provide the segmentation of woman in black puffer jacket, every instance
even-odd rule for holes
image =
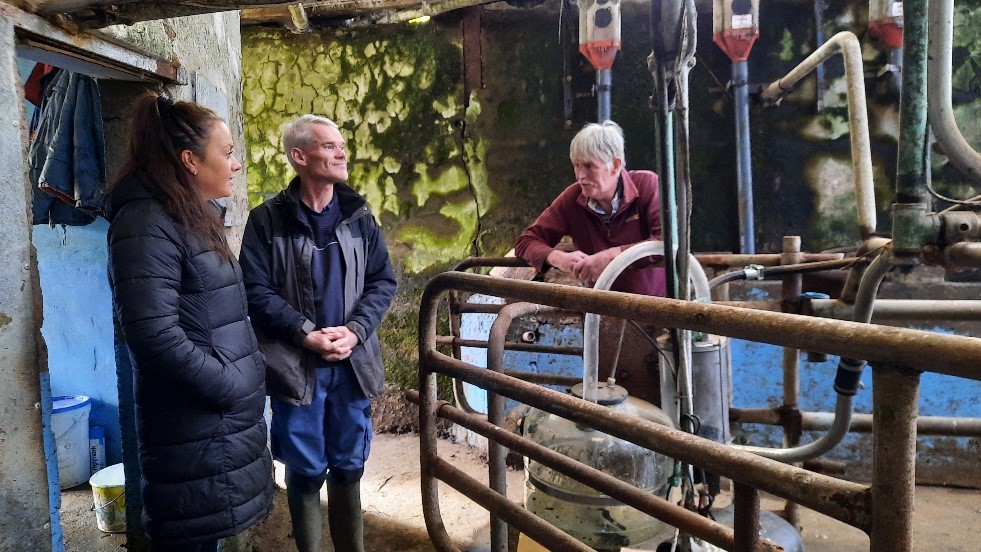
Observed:
[[[266,446],[264,361],[247,318],[247,305],[240,267],[225,242],[220,218],[212,200],[231,195],[231,180],[241,166],[232,153],[232,137],[225,123],[214,113],[198,105],[148,94],[136,101],[130,160],[108,195],[110,277],[115,309],[134,362],[135,398],[145,529],[155,551],[215,551],[219,539],[239,533],[267,515],[273,494],[271,460]]]

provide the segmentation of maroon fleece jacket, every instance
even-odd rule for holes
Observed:
[[[588,198],[582,196],[579,184],[573,184],[566,188],[517,239],[514,253],[541,272],[550,268],[545,259],[564,236],[570,236],[576,249],[591,255],[614,246],[629,246],[642,241],[661,238],[657,175],[649,171],[629,171],[623,170],[619,179],[624,192],[618,210],[607,224],[587,204]],[[653,259],[641,259],[623,271],[612,286],[612,290],[665,297],[665,280],[663,268],[652,266]]]

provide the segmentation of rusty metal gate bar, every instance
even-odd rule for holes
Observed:
[[[618,496],[623,502],[687,532],[708,535],[706,541],[726,549],[733,549],[735,545],[734,531],[726,526],[687,509],[678,507],[663,499],[625,483],[607,474],[508,431],[503,431],[497,426],[474,415],[468,414],[444,401],[436,401],[437,416],[460,425],[490,439],[497,440],[506,447],[586,484],[610,496]],[[468,485],[452,485],[465,495],[472,486],[485,487],[480,483],[470,478]],[[771,543],[761,543],[753,550],[766,551],[775,551],[780,549]],[[419,393],[413,390],[406,393],[407,400],[419,405]]]
[[[420,418],[424,511],[431,536],[439,550],[456,550],[446,535],[438,510],[438,492],[435,479],[445,470],[437,469],[435,426],[435,373],[447,374],[635,443],[727,476],[738,484],[763,490],[799,503],[870,533],[872,549],[911,550],[911,536],[896,528],[909,526],[912,510],[873,509],[873,504],[912,504],[913,463],[910,453],[895,458],[883,453],[886,444],[909,451],[915,443],[915,419],[918,385],[909,385],[916,368],[981,380],[981,339],[768,312],[531,282],[526,282],[459,273],[448,273],[435,277],[422,297],[420,316]],[[887,395],[877,386],[875,391],[882,408],[895,412],[895,403],[885,404],[885,397],[903,397],[903,412],[912,408],[912,423],[907,415],[897,422],[892,416],[881,415],[874,417],[875,466],[871,488],[828,477],[766,459],[649,422],[630,418],[600,406],[483,369],[478,369],[436,351],[436,325],[438,300],[448,290],[475,292],[662,325],[692,329],[784,346],[867,359],[876,364],[875,375],[897,372],[904,374],[905,392]],[[736,546],[746,546],[755,539],[743,535]],[[752,513],[737,511],[737,519],[752,519]],[[934,360],[941,356],[948,362],[936,368]],[[899,387],[885,379],[880,387]]]

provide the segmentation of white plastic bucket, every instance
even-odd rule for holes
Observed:
[[[91,474],[89,456],[89,414],[91,407],[90,399],[83,395],[54,397],[51,420],[51,429],[55,439],[58,464],[59,484],[61,489],[71,488],[85,483]]]
[[[94,507],[98,529],[105,532],[116,533],[126,532],[126,513],[124,465],[121,463],[110,466],[95,473],[89,480],[93,493]]]

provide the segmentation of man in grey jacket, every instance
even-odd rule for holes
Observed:
[[[252,210],[245,231],[240,258],[248,298],[250,318],[267,359],[267,386],[272,405],[271,440],[273,456],[286,465],[287,496],[297,547],[300,552],[321,551],[322,528],[321,487],[327,482],[329,528],[335,550],[363,552],[363,527],[359,484],[372,439],[370,399],[383,391],[384,372],[376,330],[396,291],[396,282],[382,233],[364,198],[343,182],[348,178],[345,142],[335,122],[315,115],[304,115],[286,125],[283,140],[287,158],[298,174],[283,192]]]

